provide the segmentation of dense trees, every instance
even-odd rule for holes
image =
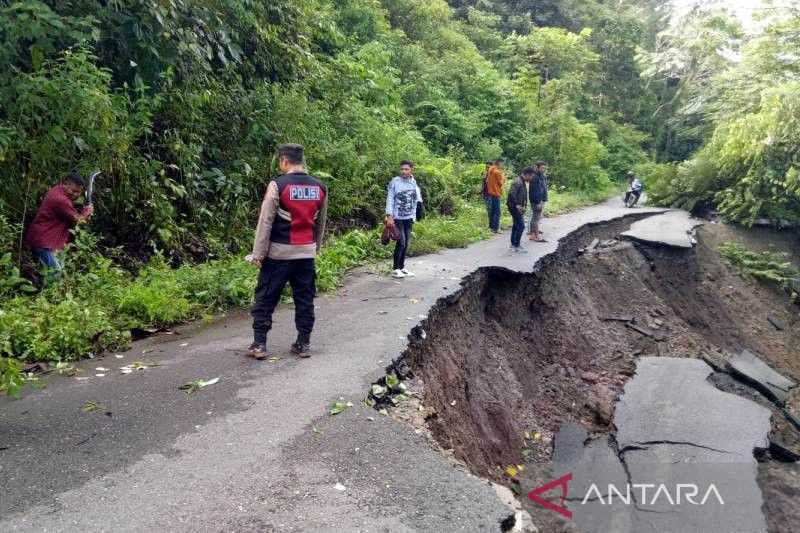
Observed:
[[[70,168],[105,170],[93,228],[108,246],[121,245],[141,258],[159,249],[182,255],[231,247],[245,234],[265,182],[273,170],[271,153],[277,143],[292,140],[308,144],[312,169],[331,181],[333,217],[343,224],[371,224],[379,213],[380,192],[399,158],[409,157],[422,163],[421,178],[434,201],[451,200],[464,190],[461,161],[478,161],[503,154],[517,165],[538,158],[552,159],[555,181],[563,186],[594,187],[643,157],[639,99],[641,84],[634,55],[643,34],[632,7],[619,6],[613,14],[603,3],[569,2],[457,2],[409,0],[206,0],[117,0],[112,2],[7,0],[0,3],[0,216],[19,227],[29,220],[42,192]]]
[[[767,10],[762,31],[755,35],[744,35],[739,25],[725,11],[689,13],[680,30],[671,30],[664,46],[645,59],[652,66],[645,72],[656,80],[669,75],[669,97],[663,104],[672,110],[667,123],[674,140],[670,146],[665,146],[662,157],[666,160],[690,156],[685,163],[659,167],[651,192],[656,201],[688,208],[715,206],[728,219],[749,223],[759,218],[800,223],[800,184],[798,180],[800,135],[800,10],[786,7],[777,11]]]

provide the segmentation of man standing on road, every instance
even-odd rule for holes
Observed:
[[[548,185],[546,173],[546,163],[543,161],[538,161],[535,165],[535,172],[531,181],[529,190],[529,194],[532,211],[529,230],[529,239],[538,242],[546,242],[542,237],[540,229],[540,221],[542,217],[545,203],[548,201]]]
[[[489,224],[490,230],[494,233],[500,233],[500,199],[502,195],[502,190],[505,179],[502,167],[503,163],[502,159],[497,159],[487,172],[487,192],[488,198]]]
[[[94,211],[91,203],[78,212],[73,203],[84,193],[86,187],[83,178],[76,172],[72,172],[59,184],[51,188],[46,194],[27,232],[25,242],[45,269],[57,275],[62,267],[57,255],[66,245],[69,239],[69,232],[71,228],[78,224],[88,221]]]
[[[405,268],[405,261],[410,242],[413,224],[416,218],[417,206],[422,200],[420,190],[413,175],[413,162],[405,160],[400,163],[400,175],[393,178],[387,186],[386,214],[385,224],[389,227],[395,226],[398,230],[399,238],[396,243],[393,259],[393,270],[392,277],[401,278],[415,276]]]
[[[304,163],[304,148],[296,144],[285,144],[278,147],[279,166],[283,174],[269,183],[261,208],[252,254],[247,257],[249,261],[261,267],[255,293],[255,302],[252,309],[254,341],[249,348],[249,354],[259,360],[267,359],[266,345],[267,335],[272,325],[272,316],[287,282],[291,285],[295,309],[295,321],[298,335],[291,347],[292,353],[304,358],[310,357],[310,337],[314,324],[314,298],[316,294],[315,258],[321,246],[325,229],[328,200],[327,188],[321,181],[307,174]]]
[[[491,219],[490,205],[489,201],[488,188],[488,176],[489,170],[494,163],[493,161],[486,161],[484,171],[482,174],[482,198],[487,208],[487,214],[489,219]]]
[[[528,192],[526,184],[530,182],[533,176],[535,171],[533,167],[526,167],[522,172],[520,176],[514,180],[510,188],[507,199],[507,206],[513,220],[513,224],[511,234],[511,252],[524,253],[528,251],[521,247],[521,240],[525,227],[524,216],[528,198]]]

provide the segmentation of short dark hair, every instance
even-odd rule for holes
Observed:
[[[505,161],[501,158],[499,158],[494,161],[495,164],[501,164]]]
[[[527,166],[529,167],[525,167],[522,171],[522,175],[525,175],[529,176],[534,174],[535,172],[535,168],[531,166]]]
[[[72,171],[65,177],[63,181],[80,187],[86,189],[86,183],[83,177],[76,171]]]
[[[400,162],[400,166],[406,166],[406,165],[413,168],[414,166],[413,162],[409,160],[403,160]]]
[[[489,166],[493,165],[496,162],[494,161],[490,160],[485,162],[486,165]]]
[[[548,164],[544,161],[540,160],[535,163],[535,167],[538,168],[544,166],[545,166]]]
[[[280,144],[277,149],[278,157],[286,157],[291,164],[302,164],[304,161],[304,146],[297,144]]]

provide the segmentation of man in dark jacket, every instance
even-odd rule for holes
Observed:
[[[544,209],[544,205],[548,200],[548,185],[546,173],[546,163],[543,161],[538,161],[535,165],[535,171],[532,178],[529,190],[529,194],[532,211],[529,232],[529,239],[538,242],[546,242],[542,237],[540,229],[540,222]]]
[[[534,171],[533,167],[527,167],[522,172],[520,176],[514,180],[509,190],[507,201],[507,207],[513,219],[513,224],[511,234],[511,247],[509,251],[519,253],[527,253],[527,250],[521,247],[521,240],[525,225],[524,220],[524,216],[528,198],[528,193],[526,184],[531,181]]]
[[[291,347],[291,352],[301,357],[309,357],[311,333],[314,325],[315,269],[315,258],[321,246],[325,229],[328,200],[327,188],[322,182],[307,174],[304,163],[304,148],[295,144],[286,144],[278,147],[279,165],[283,174],[269,183],[262,205],[252,252],[246,259],[261,267],[252,310],[254,341],[249,348],[250,355],[259,360],[267,358],[266,343],[267,335],[272,325],[272,316],[287,281],[291,286],[295,309],[295,322],[298,334],[297,339]]]

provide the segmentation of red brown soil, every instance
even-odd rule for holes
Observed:
[[[708,225],[698,231],[698,245],[691,251],[618,243],[581,256],[577,251],[595,238],[612,239],[628,224],[619,223],[585,228],[563,241],[557,253],[543,260],[535,274],[519,274],[497,269],[483,269],[470,278],[459,295],[442,303],[428,315],[426,340],[409,348],[405,360],[424,384],[424,400],[428,414],[428,425],[439,444],[477,473],[501,481],[506,465],[549,463],[552,436],[564,421],[578,421],[595,433],[608,433],[614,401],[640,356],[701,357],[713,365],[724,366],[724,353],[746,348],[761,355],[775,369],[800,382],[800,317],[785,294],[742,278],[725,264],[717,252],[722,226]],[[800,438],[784,419],[776,415],[772,418],[777,432],[800,452]],[[620,321],[606,319],[613,315],[629,315],[654,335],[641,334]],[[778,332],[766,317],[779,317],[788,327]],[[787,525],[777,517],[770,530],[779,531]],[[789,407],[800,415],[800,393]]]

